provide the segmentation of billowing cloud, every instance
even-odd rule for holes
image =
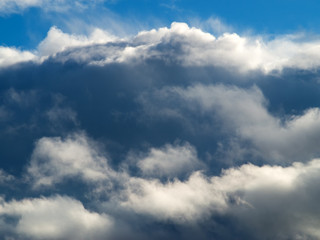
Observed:
[[[55,197],[45,198],[24,199],[20,201],[14,200],[6,202],[2,199],[0,205],[1,230],[9,236],[25,236],[21,239],[26,239],[30,238],[35,239],[71,239],[75,238],[80,239],[98,239],[107,236],[108,231],[112,226],[113,222],[111,218],[104,214],[99,214],[85,209],[81,202],[68,197],[56,196]],[[12,217],[13,223],[7,220]]]
[[[300,40],[294,36],[282,36],[269,40],[256,36],[241,36],[235,33],[226,33],[216,36],[186,24],[175,22],[169,27],[143,31],[130,38],[117,38],[98,28],[87,36],[65,33],[53,26],[34,52],[5,47],[0,63],[0,152],[1,164],[0,179],[1,200],[0,209],[0,237],[19,239],[242,239],[316,239],[320,237],[317,227],[320,220],[317,205],[319,201],[319,147],[320,133],[318,40]]]
[[[235,33],[225,33],[218,37],[212,35],[194,27],[190,28],[187,24],[174,22],[169,29],[165,27],[157,30],[143,31],[138,34],[121,47],[116,48],[108,45],[100,48],[102,59],[98,61],[87,53],[87,59],[81,60],[101,65],[113,62],[128,62],[147,59],[162,59],[167,62],[173,62],[187,66],[213,66],[229,68],[242,72],[253,71],[257,70],[267,73],[274,71],[280,71],[285,68],[313,69],[319,66],[318,55],[319,41],[316,40],[309,42],[294,36],[285,36],[277,38],[273,40],[264,40],[262,37],[256,36],[251,37],[241,36]],[[69,58],[76,60],[78,55],[69,54]],[[86,49],[89,51],[94,49]]]
[[[115,37],[100,29],[96,29],[88,36],[68,34],[63,32],[54,26],[49,30],[48,35],[38,46],[39,53],[36,56],[30,52],[20,52],[14,49],[8,48],[3,49],[3,62],[2,66],[7,66],[17,62],[10,60],[13,55],[18,56],[19,61],[36,60],[44,56],[51,56],[57,53],[72,47],[89,46],[86,48],[79,48],[62,54],[56,57],[56,61],[64,61],[71,60],[88,64],[104,65],[111,63],[117,63],[143,61],[149,59],[160,59],[165,61],[180,64],[183,66],[212,66],[235,70],[244,73],[251,71],[261,71],[267,74],[271,72],[278,71],[288,68],[295,68],[309,70],[315,69],[320,66],[318,51],[320,44],[318,40],[307,41],[300,36],[280,36],[272,40],[264,39],[259,36],[241,36],[235,33],[225,33],[217,37],[205,32],[200,29],[194,27],[190,27],[185,23],[180,23],[174,22],[169,29],[167,27],[140,32],[135,36],[126,40]],[[114,44],[105,44],[110,42]]]
[[[35,187],[46,186],[50,186],[56,183],[58,183],[69,177],[80,177],[87,181],[95,181],[104,180],[108,178],[111,172],[107,164],[107,160],[99,151],[93,142],[84,135],[82,134],[76,134],[67,137],[65,140],[58,137],[54,138],[42,138],[37,141],[27,172],[32,178]]]
[[[0,66],[3,67],[9,66],[17,63],[22,62],[36,60],[37,58],[37,56],[33,53],[29,51],[22,51],[18,49],[14,48],[6,47],[0,47]]]
[[[230,236],[222,236],[236,240],[235,234],[255,239],[258,238],[269,239],[273,237],[298,239],[302,237],[318,238],[317,223],[319,219],[318,213],[312,210],[317,203],[318,191],[312,194],[319,180],[319,160],[317,159],[306,164],[296,163],[288,167],[271,166],[267,165],[260,167],[249,164],[243,165],[238,168],[225,169],[220,176],[208,177],[198,172],[191,175],[189,179],[185,181],[175,180],[171,182],[163,183],[157,180],[148,180],[140,178],[131,178],[125,191],[126,200],[122,195],[117,201],[121,203],[121,207],[129,209],[137,213],[151,216],[155,219],[163,221],[171,220],[175,223],[191,225],[201,222],[215,221],[216,218],[224,218],[227,223],[240,225],[241,228],[233,229]],[[291,204],[284,206],[283,202]]]
[[[40,53],[40,56],[50,56],[67,49],[67,48],[98,44],[104,44],[108,42],[113,41],[117,38],[100,29],[93,30],[90,36],[78,35],[68,34],[64,33],[56,27],[52,27],[49,31],[46,38],[39,44],[38,49]]]
[[[250,140],[261,152],[262,156],[268,161],[273,161],[288,162],[308,160],[313,157],[318,156],[320,130],[319,119],[320,121],[319,108],[311,108],[306,110],[300,115],[293,115],[280,118],[271,114],[268,110],[268,102],[263,95],[260,89],[256,87],[245,89],[232,86],[218,85],[197,85],[186,88],[166,88],[154,94],[158,98],[155,103],[162,101],[161,106],[156,112],[148,111],[153,100],[147,99],[142,101],[143,104],[147,104],[147,113],[160,116],[165,115],[170,109],[172,119],[179,119],[184,122],[189,122],[186,126],[192,126],[198,131],[204,127],[203,131],[207,131],[207,126],[201,126],[201,122],[194,122],[194,120],[188,118],[190,113],[203,116],[203,120],[210,116],[212,122],[219,120],[225,131],[232,131],[234,136],[238,136],[243,139]],[[170,102],[173,100],[182,105],[170,106]]]
[[[137,165],[142,172],[142,174],[147,176],[166,177],[176,177],[184,173],[189,173],[196,169],[201,168],[201,162],[197,158],[196,150],[190,144],[186,144],[182,146],[177,146],[167,145],[160,149],[152,148],[148,155],[138,161]]]

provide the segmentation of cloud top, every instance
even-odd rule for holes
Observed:
[[[39,44],[38,49],[32,52],[38,52],[37,54],[26,51],[20,51],[12,48],[2,47],[2,60],[0,64],[3,67],[22,61],[35,60],[45,57],[53,56],[57,53],[68,49],[77,47],[77,49],[65,52],[54,58],[58,61],[65,61],[70,60],[83,62],[89,64],[103,65],[116,62],[130,62],[143,61],[147,59],[161,59],[167,62],[173,62],[186,66],[215,66],[230,69],[244,73],[251,71],[261,71],[267,74],[276,71],[280,71],[286,68],[292,68],[310,70],[317,68],[320,64],[318,51],[320,44],[319,40],[305,40],[298,36],[279,36],[272,40],[266,40],[259,36],[241,36],[235,33],[224,33],[217,37],[203,31],[194,27],[190,27],[185,23],[181,23],[173,22],[170,28],[165,27],[148,31],[142,31],[135,36],[126,40],[115,37],[100,29],[96,29],[88,36],[77,35],[64,33],[56,27],[52,27],[49,31],[47,37]],[[100,60],[96,58],[97,52],[95,48],[99,49]]]

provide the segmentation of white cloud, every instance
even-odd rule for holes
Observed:
[[[38,49],[41,56],[50,56],[67,49],[71,47],[77,47],[98,44],[103,44],[115,40],[116,38],[105,31],[98,29],[94,29],[89,36],[81,35],[77,35],[64,33],[56,27],[52,27],[49,31],[46,38],[39,44]]]
[[[265,160],[270,161],[290,162],[297,161],[306,161],[319,155],[320,127],[320,110],[317,108],[307,109],[303,115],[293,116],[287,118],[283,120],[271,115],[267,109],[267,101],[260,90],[256,87],[249,89],[244,89],[221,85],[211,85],[207,86],[201,85],[197,85],[186,88],[173,88],[165,90],[164,99],[168,96],[181,98],[189,104],[186,104],[190,110],[199,114],[213,116],[211,117],[219,116],[222,122],[222,126],[228,131],[231,131],[233,136],[238,136],[243,139],[250,140],[261,152]]]
[[[240,36],[235,33],[225,33],[218,37],[212,35],[194,27],[189,27],[187,24],[174,22],[170,28],[165,27],[148,31],[142,31],[135,36],[124,40],[111,35],[106,31],[96,28],[89,36],[64,33],[56,27],[52,27],[49,31],[47,36],[38,46],[37,54],[27,51],[22,52],[13,48],[2,47],[0,50],[0,66],[7,66],[22,61],[34,60],[35,61],[44,60],[49,56],[54,56],[56,53],[68,50],[73,47],[79,47],[56,57],[56,61],[63,61],[72,60],[89,64],[103,65],[115,62],[132,62],[143,61],[150,58],[161,59],[169,63],[173,61],[185,66],[216,66],[238,71],[244,73],[251,71],[260,70],[266,74],[275,71],[280,71],[285,68],[293,68],[311,70],[320,67],[320,40],[315,39],[311,40],[306,40],[297,35],[277,36],[272,40],[266,40],[259,36]],[[91,47],[97,44],[104,44],[111,42],[116,43],[113,46],[107,45],[98,46],[98,50]],[[215,25],[220,29],[219,22],[212,20]]]
[[[202,28],[209,29],[215,33],[218,34],[222,34],[228,32],[233,32],[232,27],[226,24],[220,19],[216,17],[210,17],[210,18],[203,22],[199,24],[201,26],[201,30]]]
[[[164,27],[157,30],[153,29],[149,31],[143,31],[139,33],[134,37],[133,42],[138,43],[145,43],[153,44],[164,43],[172,41],[183,42],[189,45],[190,44],[196,46],[201,46],[206,43],[209,44],[214,42],[216,38],[212,35],[204,32],[200,29],[195,28],[191,28],[185,23],[172,22],[171,28]]]
[[[151,215],[157,219],[164,220],[173,220],[179,223],[191,223],[197,221],[202,221],[211,216],[218,213],[226,213],[231,208],[230,201],[231,196],[236,202],[236,204],[253,207],[245,199],[241,199],[241,195],[245,192],[256,191],[263,189],[268,189],[274,186],[274,192],[285,190],[294,189],[295,187],[294,183],[298,178],[300,173],[304,173],[306,169],[311,172],[314,165],[319,168],[319,161],[316,160],[308,165],[296,164],[287,168],[267,166],[260,167],[249,164],[244,165],[239,168],[232,168],[223,171],[222,176],[212,177],[208,177],[200,172],[194,172],[185,182],[177,179],[164,183],[157,180],[150,180],[132,177],[127,184],[127,188],[124,195],[128,198],[120,204],[122,207],[131,209],[135,212]]]
[[[0,13],[5,14],[18,13],[22,12],[26,9],[28,8],[35,7],[43,9],[44,11],[65,12],[69,10],[69,11],[75,8],[80,9],[80,10],[104,1],[104,0],[69,0],[70,1],[64,0],[1,0],[0,3]]]
[[[28,61],[33,61],[37,59],[37,56],[33,53],[29,51],[22,51],[15,48],[5,47],[1,47],[0,45],[0,67],[5,67],[18,63]]]
[[[210,210],[216,210],[223,209],[227,206],[223,196],[213,188],[209,180],[199,172],[197,172],[192,174],[188,180],[184,182],[176,179],[174,181],[163,184],[158,180],[148,180],[141,178],[131,178],[124,194],[127,198],[125,201],[121,202],[121,206],[132,210],[137,213],[150,215],[159,220],[173,220],[182,223],[196,221],[210,215],[211,214]]]
[[[139,160],[137,164],[140,169],[145,176],[153,176],[160,177],[164,176],[169,177],[177,177],[182,174],[188,174],[194,170],[201,168],[202,164],[197,158],[197,154],[195,148],[188,144],[180,146],[173,146],[168,144],[163,147],[159,149],[151,148],[147,156]]]
[[[299,41],[293,36],[281,36],[269,41],[264,41],[260,36],[248,37],[242,37],[235,33],[225,33],[217,38],[208,33],[205,33],[199,29],[189,27],[184,23],[173,23],[170,28],[161,28],[158,30],[153,30],[139,33],[134,41],[141,41],[152,44],[144,54],[148,56],[162,57],[166,54],[171,57],[188,66],[218,66],[235,69],[246,72],[252,70],[261,70],[267,73],[273,70],[280,70],[286,67],[305,69],[311,69],[320,66],[319,56],[320,40],[315,40],[308,42]],[[163,52],[154,50],[154,45],[159,43],[179,47],[180,52],[174,52],[172,55],[168,52]],[[220,26],[219,22],[212,20],[214,24]]]
[[[83,134],[73,134],[75,135],[70,135],[64,139],[57,137],[50,138],[46,137],[39,139],[33,152],[30,163],[27,170],[34,184],[34,187],[49,186],[63,181],[64,179],[72,177],[78,177],[86,181],[91,182],[106,180],[113,175],[113,171],[108,167],[107,160],[98,148],[94,142],[89,139]]]
[[[100,211],[104,209],[120,212],[114,215],[121,218],[115,221],[127,222],[130,227],[133,217],[126,218],[126,214],[137,214],[141,216],[147,216],[157,221],[170,222],[181,225],[193,225],[201,222],[214,221],[216,216],[225,217],[231,221],[240,221],[239,229],[250,234],[265,237],[281,235],[291,239],[298,235],[316,238],[320,237],[317,227],[320,220],[319,216],[313,209],[318,203],[319,194],[316,190],[320,179],[320,159],[315,159],[306,163],[294,163],[288,167],[264,165],[260,166],[249,164],[223,170],[220,176],[206,176],[204,173],[182,165],[186,160],[192,165],[198,161],[196,157],[196,150],[188,144],[180,146],[167,145],[159,149],[151,149],[146,157],[141,159],[138,165],[147,175],[142,177],[135,177],[119,172],[115,173],[106,166],[106,160],[88,139],[82,135],[74,135],[64,139],[56,138],[43,138],[39,140],[34,151],[28,171],[35,179],[35,185],[56,183],[66,177],[79,176],[93,184],[111,174],[118,176],[110,180],[116,180],[119,188],[112,190],[108,189],[108,200],[102,203]],[[52,239],[61,238],[91,238],[92,228],[97,227],[97,233],[106,226],[111,226],[110,219],[103,214],[91,213],[84,209],[81,203],[66,197],[56,197],[52,198],[28,199],[20,201],[2,202],[0,214],[20,217],[16,227],[17,232],[31,237]],[[175,174],[181,170],[189,171],[190,175],[186,180],[180,180],[176,178],[163,182],[155,178],[144,178],[150,174],[157,177],[162,174]],[[259,96],[255,100],[263,97],[256,88],[246,91],[234,88],[225,95],[234,100],[233,95],[242,94]],[[117,236],[118,229],[105,228]],[[214,88],[207,88],[212,93],[216,93]],[[208,103],[207,108],[211,109],[213,103]],[[266,208],[273,216],[266,215]],[[82,229],[75,232],[69,229]],[[283,208],[283,202],[289,203]],[[74,223],[72,219],[81,219]],[[291,120],[298,124],[299,120]],[[176,168],[173,172],[168,168]],[[93,221],[86,221],[92,217]],[[254,112],[255,107],[250,105]],[[72,211],[78,212],[75,216]],[[54,208],[59,205],[59,209]]]
[[[18,49],[14,47],[0,47],[0,67],[2,68],[10,66],[19,63],[24,62],[31,61],[35,63],[41,63],[46,60],[49,56],[53,56],[58,53],[67,50],[71,48],[88,46],[92,45],[101,44],[106,44],[106,43],[118,40],[116,37],[101,29],[96,28],[92,30],[89,36],[64,33],[56,27],[52,27],[49,31],[45,39],[41,41],[36,50],[32,51],[23,51]],[[79,60],[83,61],[88,59],[88,55],[92,56],[88,53],[82,56],[73,56]]]
[[[261,36],[243,37],[235,33],[225,33],[217,38],[211,34],[193,27],[190,28],[187,24],[173,22],[170,28],[165,27],[148,31],[143,31],[127,41],[125,46],[116,48],[106,46],[100,49],[101,56],[105,56],[100,60],[95,60],[94,56],[96,53],[91,49],[87,49],[93,53],[82,51],[84,57],[80,60],[89,63],[103,65],[112,62],[130,62],[143,61],[150,58],[162,59],[166,62],[170,62],[174,61],[186,66],[217,66],[239,71],[243,73],[250,71],[259,70],[265,73],[273,71],[280,71],[284,68],[313,69],[320,66],[319,55],[317,50],[320,46],[320,40],[305,41],[298,36],[279,36],[272,40],[263,40]],[[80,57],[76,54],[69,54],[68,57],[75,60]]]
[[[26,8],[34,6],[34,7],[37,6],[37,7],[42,5],[45,1],[41,0],[2,0],[0,3],[0,8],[1,12],[9,13],[19,11],[17,10],[22,10]]]
[[[122,207],[140,214],[151,216],[158,220],[166,221],[170,220],[180,224],[193,224],[197,222],[207,222],[215,216],[227,216],[240,221],[238,226],[242,231],[255,237],[268,237],[280,235],[289,238],[299,235],[304,235],[310,237],[320,237],[317,224],[320,219],[318,213],[313,210],[317,205],[318,193],[311,194],[317,187],[319,181],[320,163],[318,158],[306,164],[296,163],[288,167],[272,166],[266,165],[261,167],[250,164],[245,164],[238,168],[231,168],[223,171],[221,175],[209,178],[199,172],[193,173],[187,181],[176,180],[165,183],[156,180],[150,180],[139,178],[131,178],[127,185],[127,188],[120,197],[112,200],[119,202]],[[266,215],[266,211],[270,212],[271,216]]]
[[[98,239],[105,238],[113,224],[113,220],[109,216],[89,211],[85,209],[81,202],[68,197],[57,196],[48,198],[42,197],[43,198],[24,199],[19,201],[13,200],[6,203],[3,199],[0,203],[0,218],[6,216],[17,217],[17,225],[11,226],[9,222],[7,226],[1,226],[1,229],[8,231],[8,229],[12,229],[12,232],[16,234],[26,236],[35,239]]]

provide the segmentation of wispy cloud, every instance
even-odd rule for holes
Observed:
[[[87,7],[93,6],[98,3],[105,2],[102,0],[96,0],[92,1],[84,0],[75,0],[71,1],[61,0],[54,1],[56,0],[4,0],[0,2],[0,13],[5,15],[7,14],[16,13],[20,13],[24,11],[26,9],[34,7],[43,9],[45,11],[62,12],[66,12],[73,8],[78,8],[79,10],[89,8]]]

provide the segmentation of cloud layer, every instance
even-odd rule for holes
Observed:
[[[119,38],[97,28],[89,36],[64,33],[55,26],[50,29],[47,36],[35,50],[26,51],[8,47],[0,47],[0,156],[2,160],[0,168],[0,237],[6,239],[224,239],[319,239],[320,234],[317,229],[320,217],[317,205],[319,201],[320,141],[320,103],[318,40],[304,40],[295,36],[280,36],[271,41],[255,36],[240,36],[234,33],[224,33],[217,37],[183,23],[172,23],[171,27],[143,31],[132,37]],[[36,1],[28,4],[43,4]]]
[[[313,70],[318,68],[320,64],[318,52],[320,44],[318,40],[310,40],[302,35],[297,35],[279,36],[272,40],[264,39],[259,36],[240,36],[235,33],[224,33],[217,37],[196,28],[190,27],[184,23],[173,22],[170,28],[165,27],[148,31],[139,32],[136,36],[126,39],[119,39],[100,29],[94,29],[89,37],[84,36],[64,33],[55,27],[50,29],[46,38],[39,44],[36,55],[27,51],[21,52],[15,49],[7,48],[2,49],[2,61],[1,66],[6,66],[22,61],[37,60],[54,55],[59,52],[72,47],[88,46],[88,48],[79,48],[76,50],[66,52],[57,58],[58,61],[66,61],[71,60],[84,63],[102,65],[113,63],[144,61],[148,59],[160,59],[166,62],[171,62],[187,66],[211,66],[227,68],[243,73],[250,71],[262,71],[263,73],[278,72],[288,68],[307,70]],[[15,61],[11,60],[14,56]]]

